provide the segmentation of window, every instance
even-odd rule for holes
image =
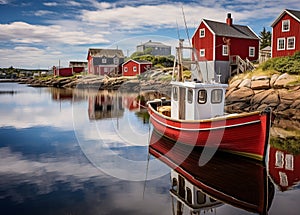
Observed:
[[[113,60],[115,65],[119,64],[119,60],[116,56]]]
[[[249,57],[255,57],[255,47],[249,47]]]
[[[128,72],[128,68],[126,67],[124,67],[124,72]]]
[[[204,38],[205,36],[205,29],[203,28],[204,29],[200,29],[200,33],[199,36],[200,38]]]
[[[205,204],[206,202],[206,198],[205,193],[204,195],[201,191],[197,191],[197,203],[200,204]]]
[[[286,32],[290,30],[290,20],[283,20],[282,23],[282,32]]]
[[[211,96],[211,103],[213,104],[217,104],[222,102],[223,90],[221,89],[214,89],[213,91],[212,89]]]
[[[186,199],[189,204],[192,204],[192,193],[191,189],[187,187],[186,190]]]
[[[205,104],[207,100],[207,91],[205,90],[199,90],[198,93],[198,103],[201,104]]]
[[[135,65],[133,68],[134,73],[135,72],[137,72],[137,67]]]
[[[193,90],[192,89],[188,89],[187,94],[187,99],[188,103],[192,104],[193,102]]]
[[[223,45],[222,48],[222,55],[224,56],[228,56],[228,45]]]
[[[200,57],[205,57],[205,49],[200,49]]]
[[[287,40],[287,48],[288,50],[295,49],[295,37],[288,37]]]
[[[173,87],[173,97],[174,101],[177,101],[178,99],[178,88],[177,87]]]
[[[283,38],[278,38],[277,43],[277,50],[285,50],[285,39]]]
[[[107,63],[107,59],[106,58],[102,58],[102,63],[105,63],[103,64]]]

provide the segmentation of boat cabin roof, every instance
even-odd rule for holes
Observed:
[[[228,86],[227,84],[217,83],[206,83],[198,82],[188,81],[180,82],[176,81],[172,81],[171,84],[172,86],[176,86],[188,88],[200,88],[204,89],[211,88],[227,88]]]

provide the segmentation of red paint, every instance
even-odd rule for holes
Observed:
[[[213,34],[204,22],[201,22],[193,37],[192,38],[192,42],[193,46],[196,50],[199,61],[212,61],[214,58],[214,36]],[[204,29],[205,33],[205,37],[200,38],[200,29]],[[201,49],[205,49],[205,57],[200,57],[200,53],[199,53]]]
[[[290,189],[300,183],[300,155],[294,155],[285,151],[271,147],[270,146],[269,156],[269,160],[268,164],[269,168],[269,173],[272,179],[281,191],[285,191]]]
[[[211,31],[209,27],[204,21],[202,21],[195,32],[192,38],[192,43],[198,54],[199,61],[229,61],[229,56],[223,56],[222,50],[222,46],[225,45],[224,39],[230,39],[230,55],[239,55],[243,59],[247,58],[251,61],[257,60],[259,56],[259,39],[249,39],[230,37],[226,37],[218,35]],[[255,48],[255,53],[254,57],[249,57],[249,50],[250,46]],[[200,30],[205,28],[205,37],[200,37]],[[200,53],[199,53],[201,49],[205,49],[205,57],[200,57]],[[232,19],[231,22],[232,25]]]
[[[59,68],[53,67],[53,72],[55,76],[59,76],[66,77],[71,76],[75,73],[79,73],[84,72],[84,67],[75,67]]]
[[[295,19],[295,18],[290,15],[285,11],[281,14],[282,17],[278,20],[275,21],[272,25],[273,28],[272,33],[272,58],[276,57],[287,56],[293,55],[296,51],[300,51],[300,21]],[[287,47],[287,38],[289,37],[295,37],[295,49],[288,50]],[[278,38],[285,38],[285,49],[283,50],[277,50],[277,45]],[[283,20],[290,20],[290,30],[286,32],[282,32],[282,24]]]
[[[122,65],[122,75],[125,76],[133,76],[138,75],[144,73],[148,69],[152,67],[152,63],[150,62],[141,62],[130,59]]]
[[[237,153],[241,153],[247,155],[255,156],[260,160],[264,160],[269,136],[270,116],[270,112],[263,113],[257,112],[246,115],[237,116],[229,118],[211,121],[212,120],[198,120],[192,121],[174,120],[159,113],[152,107],[151,102],[148,105],[148,111],[150,115],[150,120],[157,132],[171,139],[188,145],[199,146],[217,147],[221,150],[228,150]],[[258,121],[254,123],[250,123],[248,122]],[[201,129],[200,131],[196,129]],[[224,128],[225,126],[229,127]]]

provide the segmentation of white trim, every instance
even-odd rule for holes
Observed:
[[[223,126],[208,128],[195,128],[197,129],[185,128],[172,126],[162,122],[153,116],[153,114],[151,114],[151,118],[160,124],[166,127],[168,127],[176,130],[189,131],[205,131],[216,130],[220,129],[231,128],[246,125],[258,123],[262,122],[260,120],[256,120],[248,122],[236,124],[233,125]]]
[[[288,19],[282,20],[282,24],[281,22],[282,26],[282,32],[289,32],[290,30],[290,20]],[[289,24],[288,25],[288,29],[284,29],[285,23]]]
[[[290,16],[299,22],[300,22],[300,19],[290,12],[286,10],[284,10],[275,20],[272,24],[271,26],[273,29],[274,25],[276,25],[281,18],[286,14],[290,15]]]
[[[228,52],[229,51],[228,48],[229,48],[228,45],[222,45],[222,56],[228,56],[229,53]],[[224,50],[228,51],[227,52],[227,53],[226,54]],[[225,48],[226,46],[226,49]]]
[[[294,50],[295,48],[296,41],[296,37],[287,37],[286,45],[286,49],[289,50]],[[289,48],[289,40],[292,39],[293,39],[294,43],[293,42],[293,47]]]
[[[255,47],[250,46],[249,49],[249,57],[255,57]],[[253,54],[251,54],[251,52],[253,49]]]
[[[285,38],[277,38],[277,50],[280,51],[285,50],[285,42]],[[279,42],[282,41],[284,42],[283,45],[284,47],[283,48],[279,48]]]
[[[199,50],[199,55],[200,55],[200,57],[205,57],[205,49],[201,49]],[[201,53],[201,52],[203,52]],[[203,54],[202,54],[203,53]]]
[[[205,28],[201,28],[199,31],[199,38],[204,38],[205,36]],[[203,32],[203,35],[201,35],[201,32]]]

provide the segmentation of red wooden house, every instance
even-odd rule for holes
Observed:
[[[192,44],[195,49],[198,58],[200,62],[200,68],[205,79],[207,80],[216,79],[216,74],[221,74],[221,82],[226,82],[234,69],[239,69],[238,64],[236,64],[236,59],[247,59],[250,61],[254,61],[258,59],[259,55],[259,38],[250,27],[246,26],[233,24],[233,20],[230,13],[227,16],[226,23],[219,22],[203,19],[194,33],[192,37]]]
[[[272,57],[276,57],[292,55],[297,51],[300,51],[300,11],[285,9],[273,23],[271,26],[272,26]]]
[[[132,76],[139,75],[146,71],[152,67],[152,63],[148,61],[138,60],[133,60],[131,59],[124,63],[123,62],[122,69],[122,75],[125,76]]]
[[[115,75],[121,73],[121,66],[124,61],[124,55],[122,50],[116,49],[99,49],[89,48],[87,57],[88,63],[88,73],[90,74],[103,75]]]

